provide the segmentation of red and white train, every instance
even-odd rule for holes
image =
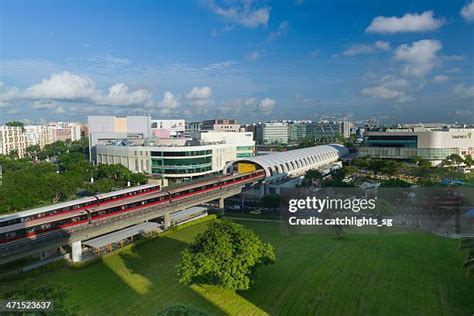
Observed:
[[[222,190],[235,184],[264,179],[266,174],[262,169],[253,172],[242,174],[216,177],[186,184],[164,191],[160,191],[160,187],[156,185],[145,185],[79,199],[73,201],[55,204],[51,206],[38,208],[8,215],[0,216],[0,244],[14,240],[28,237],[32,238],[36,235],[47,232],[67,228],[72,226],[89,224],[99,219],[130,212],[146,207],[175,202],[185,198],[192,197],[209,191]]]

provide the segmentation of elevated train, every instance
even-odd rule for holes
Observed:
[[[21,221],[22,217],[22,212],[11,215],[17,215],[20,221],[12,224],[0,226],[0,244],[10,241],[27,237],[33,237],[39,234],[55,230],[64,229],[72,226],[88,224],[104,218],[130,212],[145,207],[155,206],[170,203],[210,191],[227,189],[226,187],[250,180],[260,180],[265,178],[265,173],[262,169],[249,173],[217,177],[187,184],[159,192],[154,191],[142,192],[138,194],[130,195],[126,193],[116,195],[116,198],[109,198],[108,194],[113,194],[117,192],[109,193],[102,195],[103,201],[99,197],[96,201],[86,206],[82,204],[79,208],[42,217]],[[34,210],[25,211],[27,217],[34,216],[34,214],[26,213]],[[89,203],[79,199],[80,203]],[[5,216],[0,218],[1,223]]]
[[[0,216],[0,228],[2,227],[30,221],[50,216],[76,211],[84,210],[88,208],[94,207],[133,196],[139,196],[145,194],[160,192],[160,186],[148,184],[124,189],[102,194],[99,194],[74,200],[55,204],[43,207],[32,209],[3,216]]]

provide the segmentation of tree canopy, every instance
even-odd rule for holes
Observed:
[[[273,246],[262,241],[252,230],[248,229],[241,225],[226,221],[216,221],[210,223],[207,230],[199,234],[191,245],[189,249],[185,249],[182,253],[181,263],[177,267],[178,274],[181,283],[190,284],[195,283],[216,285],[225,288],[235,290],[245,290],[249,289],[255,272],[258,266],[269,264],[275,262],[275,256]]]
[[[87,141],[65,142],[61,141],[48,145],[41,151],[38,146],[27,147],[28,158],[20,159],[0,155],[0,161],[3,173],[3,183],[0,187],[0,212],[13,212],[69,199],[76,198],[76,193],[89,194],[101,192],[108,192],[114,189],[126,187],[128,181],[133,185],[144,184],[146,180],[145,174],[135,174],[122,165],[105,165],[94,166],[88,160],[88,146]],[[91,176],[95,179],[94,183],[90,183]]]

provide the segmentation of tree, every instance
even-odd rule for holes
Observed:
[[[32,159],[36,160],[37,159],[37,155],[40,151],[40,146],[38,145],[31,145],[26,148],[26,153],[29,158]]]
[[[158,316],[205,316],[208,315],[204,312],[193,307],[185,305],[186,304],[175,304],[165,308],[165,309],[157,313]]]
[[[391,179],[389,180],[385,180],[380,183],[380,187],[394,187],[398,188],[405,187],[411,187],[411,184],[403,180],[397,179]]]
[[[463,264],[463,267],[467,275],[472,276],[474,276],[474,238],[465,238],[461,240],[460,249],[463,250],[467,250],[468,252],[465,260]]]
[[[431,163],[427,160],[419,156],[415,156],[411,158],[412,163],[413,163],[420,167],[431,167]]]
[[[453,171],[455,170],[459,171],[460,167],[464,162],[464,160],[460,155],[456,154],[452,154],[449,156],[441,162],[441,165],[445,167],[452,167]]]
[[[304,183],[306,184],[321,183],[322,179],[323,181],[324,176],[321,172],[315,169],[311,169],[306,172],[304,178]]]
[[[263,242],[252,230],[248,229],[241,225],[225,221],[215,221],[209,224],[208,229],[204,232],[199,234],[191,245],[189,249],[185,249],[182,253],[181,262],[177,267],[178,275],[181,283],[188,284],[196,283],[217,285],[224,288],[236,290],[245,290],[249,289],[255,272],[258,266],[269,264],[275,262],[275,255],[272,245]]]
[[[299,148],[303,148],[312,147],[316,145],[314,138],[309,136],[305,136],[301,141],[299,145]]]
[[[24,127],[24,123],[19,121],[9,121],[11,122],[6,122],[5,125],[11,127],[21,127],[23,133],[25,131]]]
[[[19,154],[17,149],[13,149],[15,150],[11,150],[8,154],[8,157],[12,158],[10,159],[15,159],[19,158]]]
[[[274,208],[278,208],[280,204],[280,196],[277,194],[266,194],[260,199],[259,204],[263,207]]]

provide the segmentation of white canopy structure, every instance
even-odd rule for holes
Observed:
[[[268,178],[280,174],[285,174],[288,176],[297,176],[302,175],[307,171],[311,169],[317,169],[323,166],[328,165],[339,160],[342,157],[349,153],[348,149],[344,146],[339,144],[330,144],[294,150],[283,152],[279,152],[266,155],[239,159],[229,162],[224,169],[224,174],[233,172],[235,166],[239,163],[248,163],[255,164],[258,169],[264,169]]]

